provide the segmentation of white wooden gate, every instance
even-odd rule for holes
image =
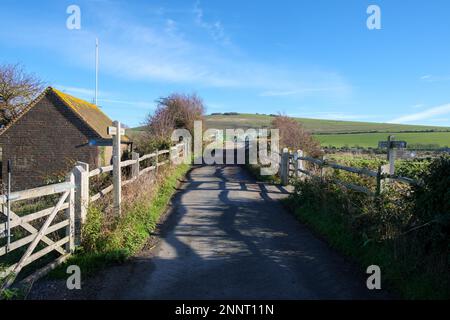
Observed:
[[[0,291],[13,283],[17,276],[26,266],[50,253],[57,252],[58,258],[52,257],[52,262],[25,278],[22,282],[31,282],[40,277],[59,264],[65,261],[75,249],[75,245],[79,245],[81,236],[81,225],[85,222],[88,205],[103,197],[109,192],[135,181],[139,176],[153,171],[157,171],[159,167],[172,163],[177,164],[189,160],[188,145],[187,142],[178,144],[167,150],[160,150],[140,157],[138,153],[133,153],[132,159],[120,162],[116,167],[124,168],[131,165],[131,177],[127,180],[113,179],[114,183],[94,195],[90,196],[89,179],[103,173],[114,171],[114,165],[102,167],[89,171],[89,164],[79,162],[68,176],[65,182],[12,193],[9,198],[9,203],[19,201],[35,199],[57,194],[59,198],[55,206],[24,215],[18,214],[8,209],[8,198],[4,195],[0,197],[0,265],[2,258],[11,257],[11,253],[22,248],[20,258],[6,266],[6,270],[0,268]],[[145,168],[141,167],[144,161],[152,158],[156,159],[153,164]],[[10,241],[5,241],[8,231],[12,229]],[[64,236],[56,232],[65,228]],[[166,160],[162,160],[160,156],[167,154]],[[121,170],[116,170],[116,174],[121,174]],[[22,249],[28,244],[27,250]],[[120,204],[120,198],[115,202]],[[9,210],[9,220],[4,218],[8,216]]]
[[[10,228],[13,237],[8,244],[0,247],[0,257],[5,255],[26,245],[29,245],[18,261],[6,267],[6,270],[0,271],[0,278],[6,278],[0,290],[10,286],[24,267],[50,253],[55,251],[59,254],[59,258],[26,278],[25,281],[30,281],[51,269],[57,264],[62,263],[73,251],[75,247],[74,238],[74,223],[75,219],[74,198],[75,191],[74,178],[74,174],[70,173],[66,182],[46,186],[28,190],[11,193],[10,202],[14,202],[33,199],[56,194],[61,195],[55,206],[29,214],[20,216],[9,209],[9,226],[7,219],[5,223],[0,224],[0,233],[5,239],[7,232],[7,228]],[[8,216],[7,196],[0,196],[0,205],[1,215]],[[13,236],[24,232],[13,232],[18,228],[22,228],[27,234],[17,239]],[[55,232],[65,228],[65,236],[55,236]]]

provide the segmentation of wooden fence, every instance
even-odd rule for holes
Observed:
[[[129,180],[122,181],[121,170],[118,170],[119,174],[113,178],[113,183],[90,197],[90,179],[103,173],[116,172],[114,165],[102,167],[89,171],[89,164],[78,162],[73,170],[69,173],[65,182],[11,193],[9,197],[5,195],[0,196],[0,207],[1,213],[5,218],[5,222],[0,224],[0,240],[8,238],[6,245],[0,246],[0,256],[8,257],[18,249],[28,245],[28,247],[23,253],[20,251],[18,262],[0,269],[0,278],[3,282],[0,291],[10,286],[24,267],[41,258],[51,253],[56,253],[58,257],[54,259],[50,263],[36,271],[21,281],[29,283],[44,275],[67,259],[81,241],[81,226],[85,222],[88,206],[114,190],[120,189],[124,186],[134,181],[139,177],[171,162],[178,163],[187,156],[187,146],[183,142],[166,150],[161,150],[142,156],[133,152],[132,159],[120,162],[120,168],[131,167]],[[10,208],[11,204],[19,201],[36,199],[52,195],[59,197],[56,205],[36,212],[23,215],[16,214]],[[142,161],[154,158],[153,165],[143,168]],[[12,236],[11,230],[18,230],[14,234],[21,239]],[[120,199],[114,199],[114,203],[120,204]]]
[[[365,168],[360,168],[350,167],[331,162],[325,159],[320,159],[304,156],[303,152],[299,150],[293,153],[289,152],[286,147],[280,155],[280,161],[279,174],[283,185],[289,184],[289,179],[293,177],[301,179],[308,177],[318,179],[322,179],[324,176],[324,168],[330,168],[340,170],[376,179],[376,191],[374,192],[366,187],[336,179],[333,179],[333,182],[349,189],[375,196],[379,195],[383,191],[383,187],[390,181],[396,181],[412,185],[421,185],[421,182],[406,177],[402,177],[394,174],[394,167],[392,163],[379,166],[377,171],[373,171]],[[308,170],[307,170],[305,165],[307,162],[315,165],[319,168],[318,173]],[[396,161],[391,157],[390,162]]]

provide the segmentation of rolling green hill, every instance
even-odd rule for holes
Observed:
[[[434,131],[450,131],[450,128],[445,127],[431,126],[409,125],[381,123],[363,122],[328,120],[301,118],[296,118],[307,130],[314,134],[339,133],[377,132],[389,132]],[[268,115],[242,114],[237,115],[210,115],[206,117],[206,127],[211,128],[221,129],[228,128],[250,128],[270,127],[273,117]]]
[[[346,146],[351,147],[377,147],[378,141],[385,140],[389,134],[394,134],[397,140],[403,140],[407,141],[409,145],[419,145],[436,148],[446,147],[450,147],[450,127],[428,126],[364,122],[295,118],[304,126],[304,128],[314,134],[324,147],[327,146],[342,147]],[[245,129],[252,128],[269,128],[274,117],[269,115],[251,114],[225,115],[209,115],[205,117],[205,126],[208,128],[223,129],[232,128],[234,129],[239,128]],[[131,129],[126,131],[131,137],[144,129],[141,127]]]
[[[360,133],[356,134],[336,134],[314,135],[321,143],[321,145],[325,147],[329,146],[336,147],[373,147],[371,148],[377,147],[379,141],[383,141],[387,139],[387,133]],[[450,132],[409,132],[407,133],[393,133],[396,140],[402,140],[407,141],[409,147],[417,148],[436,149],[434,148],[450,147]]]

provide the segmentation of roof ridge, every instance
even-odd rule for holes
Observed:
[[[83,103],[85,103],[91,107],[100,111],[102,110],[96,105],[87,101],[87,100],[82,99],[69,94],[61,91],[55,88],[52,88],[53,91],[62,99],[66,101],[72,108],[76,109],[76,105],[75,107],[71,102],[67,100],[67,97],[69,97],[72,99],[77,100]]]
[[[12,126],[48,94],[51,94],[76,116],[88,128],[98,137],[104,139],[109,139],[113,138],[107,133],[107,127],[111,125],[112,121],[98,106],[76,97],[65,93],[50,86],[49,86],[31,102],[28,106],[24,108],[22,112],[9,123],[4,128],[0,129],[0,136]]]
[[[102,137],[101,133],[96,130],[89,122],[77,109],[71,102],[67,100],[64,96],[68,96],[72,98],[75,98],[84,102],[90,104],[90,103],[86,101],[72,96],[68,94],[66,94],[54,88],[50,87],[50,91],[55,94],[57,98],[67,106],[68,106],[71,111],[79,118],[94,132],[100,137]],[[102,111],[98,108],[97,108],[100,112]]]
[[[66,105],[92,130],[102,139],[109,139],[113,138],[106,134],[108,138],[93,125],[92,125],[90,120],[83,115],[84,114],[78,110],[81,108],[69,100],[71,99],[78,103],[86,105],[102,115],[112,123],[113,122],[111,118],[96,105],[87,101],[69,94],[63,92],[54,88],[51,88],[51,91]],[[127,141],[128,137],[125,136]]]

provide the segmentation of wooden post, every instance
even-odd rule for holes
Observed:
[[[284,148],[283,151],[281,159],[281,182],[284,186],[288,185],[289,181],[289,153],[287,148]]]
[[[114,126],[109,128],[109,132],[113,137],[113,177],[114,199],[114,211],[117,215],[121,215],[121,139],[122,131],[120,122],[114,120],[113,125]]]
[[[75,191],[75,244],[78,245],[81,243],[81,233],[82,225],[85,223],[89,204],[89,164],[81,162],[77,162],[73,172],[74,173],[76,190]]]
[[[304,154],[302,150],[298,150],[297,152],[298,156],[298,161],[297,159],[298,166],[298,170],[305,170],[304,164],[304,160],[300,158],[304,156]],[[298,171],[298,175],[301,179],[302,178],[306,175],[302,172]]]
[[[393,141],[395,141],[395,136],[391,135],[389,136],[388,137],[388,148],[387,159],[389,162],[389,173],[390,175],[394,175],[395,173],[395,166],[396,150],[392,144]]]
[[[170,159],[169,164],[176,164],[177,158],[176,160],[177,154],[176,156],[178,149],[175,145],[174,147],[170,147],[169,152],[169,157]]]
[[[73,171],[68,174],[66,181],[73,185],[67,198],[68,203],[68,207],[66,210],[66,218],[69,219],[69,224],[66,228],[66,234],[69,238],[69,242],[66,245],[66,251],[69,253],[73,253],[75,249],[75,175]]]
[[[384,174],[388,173],[389,169],[389,165],[381,165],[378,167],[377,178],[377,184],[376,195],[378,196],[383,192],[384,186],[387,181],[383,177]]]
[[[325,166],[326,156],[324,155],[321,157],[322,163],[320,166],[320,176],[321,180],[323,180],[325,173]]]
[[[189,144],[189,140],[188,139],[190,138],[186,138],[183,145],[183,153],[184,163],[188,163],[190,155],[189,148],[188,149]]]
[[[158,172],[158,163],[159,159],[158,161],[159,155],[159,151],[157,148],[156,152],[155,161],[155,176]]]
[[[294,175],[297,179],[299,176],[299,170],[298,172],[299,166],[299,162],[298,158],[299,150],[295,151],[297,152],[294,152],[293,158],[294,164]]]
[[[138,179],[140,169],[139,158],[139,153],[135,152],[132,152],[132,160],[133,160],[137,161],[132,165],[132,177],[136,179],[137,177]]]

